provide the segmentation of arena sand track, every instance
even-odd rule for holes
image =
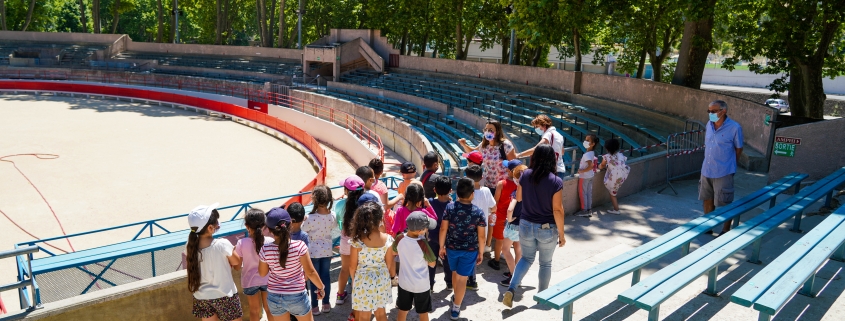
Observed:
[[[295,149],[275,138],[235,122],[179,109],[108,100],[47,96],[4,95],[0,97],[0,157],[11,154],[42,153],[59,155],[58,159],[38,159],[32,156],[9,157],[40,190],[69,234],[189,212],[196,205],[217,202],[228,205],[295,193],[317,174],[307,159]],[[11,163],[0,161],[0,209],[26,230],[43,239],[63,234],[47,205]],[[93,237],[85,237],[72,240],[73,247],[78,250],[131,239],[140,227]],[[0,250],[10,250],[16,243],[33,239],[0,214]],[[0,260],[0,284],[14,282],[16,274],[14,260]],[[17,311],[18,301],[15,290],[2,293],[6,307]],[[164,226],[170,230],[187,228],[185,219],[177,219]],[[68,250],[68,242],[54,242],[56,246]],[[265,209],[282,203],[279,201],[258,206]],[[235,212],[221,214],[227,219]]]

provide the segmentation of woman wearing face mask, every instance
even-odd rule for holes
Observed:
[[[505,138],[501,125],[498,121],[491,120],[486,123],[484,130],[484,139],[480,145],[472,147],[467,144],[466,140],[462,138],[459,141],[465,152],[479,151],[482,155],[483,159],[482,165],[483,171],[481,185],[488,187],[495,196],[495,190],[498,182],[508,178],[508,171],[501,161],[508,160],[512,160],[516,158],[516,151],[512,143]]]
[[[532,156],[536,147],[545,144],[550,145],[554,151],[556,158],[556,162],[557,176],[562,178],[565,174],[566,170],[563,159],[563,154],[564,138],[556,130],[552,123],[551,119],[547,116],[539,113],[531,123],[536,133],[541,136],[540,142],[533,148],[524,151],[516,155],[517,158]]]

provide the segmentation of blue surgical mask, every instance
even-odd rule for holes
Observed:
[[[544,131],[540,128],[534,128],[534,129],[537,134],[542,136],[544,133]]]
[[[718,114],[719,113],[710,113],[709,115],[709,119],[711,122],[715,122],[719,121],[720,117]]]
[[[495,136],[496,135],[492,132],[488,132],[490,131],[486,132],[485,131],[484,138],[490,141],[494,140]]]

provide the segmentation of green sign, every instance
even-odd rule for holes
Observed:
[[[774,145],[774,155],[778,156],[793,157],[794,157],[795,153],[796,145],[794,144],[784,143],[780,143],[776,142]]]

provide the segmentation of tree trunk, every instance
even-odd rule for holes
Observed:
[[[525,47],[524,41],[520,40],[517,37],[516,49],[515,47],[514,56],[514,64],[517,65],[522,65],[522,54]]]
[[[271,48],[273,47],[275,33],[273,29],[276,27],[276,17],[275,13],[276,7],[276,0],[271,0],[271,5],[269,15],[270,16],[269,20],[268,29],[268,39],[269,37],[268,43],[266,47]]]
[[[408,40],[408,32],[406,29],[403,33],[403,35],[400,41],[400,55],[406,55],[406,48]]]
[[[462,32],[463,14],[463,0],[458,0],[456,4],[457,19],[455,39],[456,43],[455,49],[456,51],[456,60],[465,60],[465,55],[463,51],[463,42],[464,36]]]
[[[501,56],[501,64],[508,64],[509,62],[510,39],[509,35],[504,35],[504,33],[501,37],[501,49],[502,47]]]
[[[84,1],[83,0],[79,0],[78,3],[79,3],[80,15],[80,22],[82,27],[82,31],[83,33],[87,33],[87,21],[86,17]],[[3,27],[2,25],[3,30],[6,30],[5,23],[5,17],[1,20],[3,20]],[[0,10],[5,10],[3,9],[2,8],[2,4],[3,0],[0,0]]]
[[[580,46],[581,42],[579,30],[576,27],[573,31],[573,40],[574,48],[575,52],[574,71],[582,71],[582,55]]]
[[[278,47],[283,49],[284,45],[284,36],[286,24],[284,13],[286,6],[286,0],[280,0],[279,11],[279,19],[278,42]]]
[[[642,49],[640,53],[640,58],[638,63],[638,67],[636,73],[636,78],[641,79],[645,78],[644,77],[645,69],[645,62],[647,53],[646,49]]]
[[[100,1],[98,0],[93,0],[92,5],[92,17],[94,25],[94,33],[98,33],[97,34],[101,33],[100,12]]]
[[[820,119],[824,119],[824,104],[826,97],[823,87],[822,64],[807,64],[794,61],[789,61],[792,67],[790,71],[790,79],[788,99],[792,116]]]
[[[542,54],[543,48],[542,46],[536,48],[533,56],[531,66],[532,66],[536,67],[538,64]]]
[[[157,0],[157,31],[156,42],[160,43],[163,42],[164,28],[163,5],[162,0]]]
[[[119,21],[120,17],[119,8],[120,4],[120,0],[116,0],[113,4],[113,24],[111,34],[116,34]]]
[[[27,13],[25,23],[22,29],[22,31],[26,31],[31,22],[35,6],[35,0],[31,0]]]
[[[6,19],[5,0],[0,0],[0,28],[3,30],[7,30]],[[83,14],[84,16],[84,12],[83,10]],[[80,0],[80,2],[81,4],[81,0]]]
[[[702,11],[694,13],[700,20],[685,21],[684,26],[684,31],[677,64],[673,78],[672,84],[698,89],[700,88],[707,57],[712,47],[712,31],[714,15],[714,10],[717,0],[706,0],[706,3],[698,5]]]
[[[357,28],[358,29],[365,29],[366,21],[366,16],[367,16],[366,12],[368,9],[368,0],[362,0],[360,1],[361,5],[361,12],[359,20],[359,24]]]
[[[223,23],[223,27],[222,29],[226,34],[221,43],[222,44],[227,44],[230,36],[232,35],[231,29],[230,12],[230,8],[231,0],[224,0],[224,6]]]
[[[256,16],[259,32],[259,42],[263,47],[265,37],[264,24],[264,17],[263,0],[256,0]]]
[[[420,46],[419,55],[419,57],[425,57],[425,51],[426,51],[429,40],[429,32],[425,32],[427,33],[424,36],[423,41]]]

